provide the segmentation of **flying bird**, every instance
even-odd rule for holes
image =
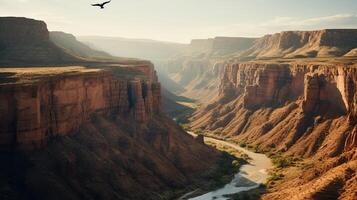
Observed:
[[[111,1],[112,0],[101,3],[96,4],[92,4],[92,6],[97,6],[101,8],[102,9],[104,9],[104,5],[105,5],[111,2]]]

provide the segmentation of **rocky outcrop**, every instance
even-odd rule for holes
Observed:
[[[343,56],[351,50],[357,47],[357,30],[353,29],[325,29],[327,30],[311,31],[287,31],[271,35],[267,35],[257,40],[257,42],[249,49],[240,55],[241,57],[254,58],[264,58],[287,57],[291,58],[316,57],[326,57]]]
[[[90,70],[83,69],[78,72],[69,72],[61,74],[51,74],[51,69],[48,69],[48,74],[42,74],[41,77],[34,81],[22,83],[5,83],[0,85],[1,117],[1,146],[17,146],[21,148],[30,148],[43,146],[49,137],[59,135],[67,135],[76,132],[82,124],[90,118],[94,113],[98,113],[111,116],[120,115],[129,117],[128,113],[132,113],[133,118],[137,121],[141,123],[148,121],[154,113],[160,112],[160,83],[158,83],[152,66],[146,66],[146,72],[150,72],[148,79],[138,79],[133,80],[120,78],[116,77],[111,70]],[[36,69],[28,69],[30,77],[36,77]],[[130,68],[130,70],[143,70],[144,66]],[[67,68],[59,68],[53,70],[64,70]]]
[[[234,94],[237,96],[242,95],[243,101],[245,108],[259,108],[263,106],[269,106],[273,105],[278,106],[289,100],[296,100],[299,96],[304,96],[303,108],[304,112],[309,113],[318,108],[318,104],[328,103],[330,106],[334,106],[336,111],[340,111],[343,113],[350,113],[356,116],[356,107],[355,109],[356,96],[355,92],[357,75],[355,65],[332,64],[328,65],[324,64],[305,64],[301,63],[283,64],[276,64],[256,63],[231,64],[226,65],[225,70],[222,77],[220,89],[220,95]]]
[[[5,64],[19,64],[23,63],[30,64],[55,64],[67,62],[78,62],[80,59],[70,54],[65,52],[50,41],[49,34],[47,26],[44,22],[31,19],[15,17],[0,17],[0,63]]]

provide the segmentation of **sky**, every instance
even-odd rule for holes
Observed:
[[[314,30],[328,28],[357,28],[357,0],[114,0],[103,10],[90,6],[90,4],[100,2],[105,0],[0,0],[0,16],[12,16],[32,18],[45,21],[50,31],[63,31],[79,36],[87,35],[110,36],[132,38],[141,38],[184,43],[188,43],[192,39],[220,36],[233,36],[256,37],[287,30]]]

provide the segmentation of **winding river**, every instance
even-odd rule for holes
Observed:
[[[258,153],[255,153],[243,148],[238,145],[225,141],[208,137],[205,137],[204,140],[225,145],[246,153],[251,159],[249,164],[244,165],[240,168],[240,172],[235,175],[232,181],[221,188],[216,190],[194,198],[190,198],[190,200],[225,200],[230,198],[224,197],[224,195],[235,194],[243,191],[247,191],[259,187],[259,184],[266,182],[268,175],[267,170],[273,167],[270,159],[266,155]],[[192,133],[188,133],[192,135]]]

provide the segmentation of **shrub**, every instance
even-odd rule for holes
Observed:
[[[279,155],[274,155],[271,157],[272,159],[273,164],[277,167],[280,168],[284,168],[292,166],[295,166],[296,163],[302,160],[300,158],[292,157],[284,157],[278,154]]]
[[[239,146],[243,148],[244,148],[248,145],[247,144],[245,141],[241,141],[243,142],[239,143]]]

